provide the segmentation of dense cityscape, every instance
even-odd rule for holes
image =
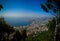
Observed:
[[[17,29],[21,31],[22,29],[26,29],[27,31],[27,35],[29,35],[35,33],[39,33],[43,31],[48,31],[48,29],[46,25],[48,22],[48,20],[52,19],[47,17],[46,16],[46,20],[45,18],[41,19],[43,18],[38,18],[32,19],[32,23],[29,25],[17,27],[14,27],[14,29]]]

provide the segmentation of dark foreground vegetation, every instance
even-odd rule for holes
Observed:
[[[26,37],[27,37],[26,32],[26,30],[23,30],[21,34],[18,30],[14,30],[14,28],[9,25],[5,22],[4,18],[0,18],[0,41],[21,41],[21,40],[25,41]]]

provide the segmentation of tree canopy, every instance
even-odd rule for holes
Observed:
[[[3,7],[0,3],[0,11]]]
[[[41,4],[41,8],[45,11],[48,12],[53,13],[54,17],[55,15],[55,22],[56,20],[55,24],[56,22],[55,26],[54,37],[54,41],[58,41],[56,39],[57,31],[58,33],[58,28],[60,25],[60,0],[47,0],[45,4]],[[54,24],[53,23],[53,25],[54,25]]]

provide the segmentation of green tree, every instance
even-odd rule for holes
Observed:
[[[0,11],[3,7],[0,3]]]
[[[53,20],[49,20],[47,24],[46,24],[49,30],[48,31],[54,32],[54,27],[55,29],[56,23],[55,18],[51,19]]]
[[[55,16],[56,24],[54,34],[54,41],[56,41],[56,36],[58,31],[58,27],[60,24],[59,20],[60,22],[60,0],[47,0],[45,4],[41,4],[41,8],[47,12],[48,12]]]
[[[24,28],[22,31],[22,37],[23,41],[26,41],[27,35],[26,30]]]
[[[2,36],[1,27],[0,30],[0,41],[1,41]],[[0,11],[3,7],[0,3]],[[0,20],[0,24],[1,24],[1,18]],[[0,26],[1,26],[2,25],[0,25]]]

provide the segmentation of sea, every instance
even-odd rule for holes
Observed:
[[[24,26],[32,24],[33,21],[39,21],[41,25],[42,22],[43,24],[49,22],[47,21],[52,19],[52,17],[43,17],[39,18],[31,17],[6,17],[4,18],[6,22],[6,23],[10,25],[11,26],[17,27]]]
[[[16,27],[29,25],[33,22],[29,20],[31,19],[29,18],[12,18],[6,17],[8,18],[5,18],[6,23],[12,26],[16,26]]]

